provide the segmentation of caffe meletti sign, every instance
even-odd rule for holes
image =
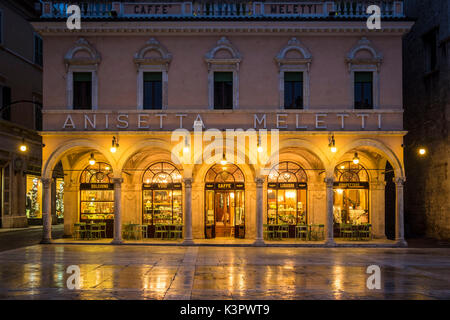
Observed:
[[[44,131],[51,131],[171,131],[181,128],[190,130],[194,129],[194,122],[203,123],[203,129],[215,128],[220,129],[278,129],[284,131],[329,131],[333,130],[358,131],[402,130],[402,112],[357,112],[353,111],[345,112],[316,112],[306,111],[299,113],[270,112],[264,113],[238,112],[206,112],[202,113],[192,112],[112,112],[100,111],[78,112],[50,112],[46,111],[44,119]]]

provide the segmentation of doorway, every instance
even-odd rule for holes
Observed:
[[[205,186],[205,238],[210,239],[218,237],[235,238],[245,238],[245,212],[244,208],[245,186],[243,174],[237,166],[229,164],[225,166],[214,166],[208,171]]]

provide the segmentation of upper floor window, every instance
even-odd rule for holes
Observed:
[[[143,79],[144,83],[143,88],[144,92],[143,99],[143,109],[162,109],[162,72],[145,72],[143,75]]]
[[[97,71],[98,67],[101,62],[101,57],[97,50],[86,40],[80,37],[76,42],[72,48],[66,53],[64,60],[67,72],[66,96],[68,109],[89,109],[96,110],[98,106],[98,80]]]
[[[307,47],[296,38],[291,38],[288,42],[286,46],[283,47],[275,58],[279,71],[279,109],[309,109],[309,80],[310,68],[312,61],[312,56]]]
[[[355,109],[373,109],[373,72],[354,72],[354,93]]]
[[[214,72],[214,109],[233,109],[233,72]]]
[[[239,109],[239,68],[241,60],[241,55],[237,49],[226,37],[222,37],[210,51],[205,55],[205,59],[208,69],[208,105],[209,109]]]
[[[155,39],[152,38],[144,44],[144,45],[134,56],[134,62],[137,68],[137,79],[138,83],[137,90],[137,110],[148,109],[167,109],[168,103],[168,70],[172,57],[166,48]]]
[[[425,50],[425,71],[427,72],[431,72],[437,69],[438,65],[437,49],[438,49],[437,41],[438,35],[438,28],[436,28],[426,34],[423,38]]]
[[[353,109],[376,109],[380,108],[380,74],[383,57],[381,53],[377,51],[369,40],[363,36],[350,51],[347,56],[346,60],[349,70],[351,82],[351,96],[353,100]]]
[[[284,72],[284,109],[303,109],[303,72]]]
[[[73,110],[87,110],[92,108],[92,72],[73,72]]]
[[[38,34],[34,34],[34,62],[39,65],[42,66],[43,64],[43,43],[42,39]]]

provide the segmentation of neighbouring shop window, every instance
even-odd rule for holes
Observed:
[[[92,109],[92,72],[73,72],[73,110],[87,110]]]
[[[143,100],[143,109],[162,109],[162,72],[145,72],[143,75],[144,79],[143,80],[144,85],[143,86],[144,91]]]
[[[268,177],[267,200],[267,224],[285,224],[294,225],[307,223],[307,175],[303,168],[294,162],[281,162],[271,170]]]
[[[26,178],[26,215],[28,219],[42,219],[42,184],[39,176],[27,175]]]
[[[63,219],[64,217],[64,180],[61,178],[57,178],[55,184],[56,182],[56,199],[55,203],[56,215],[58,219]]]
[[[242,171],[235,165],[231,164],[221,165],[217,164],[210,168],[206,174],[205,183],[205,234],[206,238],[226,237],[245,238],[245,180]]]
[[[112,182],[112,170],[110,164],[99,162],[94,165],[90,165],[83,170],[80,179],[80,221],[110,220],[114,220],[114,186]]]
[[[233,72],[214,72],[214,109],[233,109]]]
[[[172,164],[165,162],[152,164],[145,172],[143,178],[143,223],[148,225],[167,224],[182,224],[183,220],[182,201],[182,177],[178,169]]]
[[[373,109],[373,72],[354,72],[354,93],[355,109]]]
[[[303,72],[284,72],[284,109],[303,109]]]
[[[333,205],[334,221],[335,224],[352,224],[356,225],[360,224],[369,223],[369,177],[365,168],[361,165],[348,161],[338,165],[335,170],[334,197],[334,207]]]

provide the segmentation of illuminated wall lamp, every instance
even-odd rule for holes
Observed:
[[[118,144],[115,136],[113,136],[112,143],[112,145],[110,149],[111,153],[115,153],[116,152],[118,147],[119,147],[119,144]]]
[[[337,148],[336,148],[334,135],[332,135],[330,139],[329,146],[330,150],[332,153],[336,153],[337,152]]]
[[[360,160],[359,159],[358,154],[359,153],[355,152],[353,160],[353,162],[355,165],[359,164]]]
[[[89,163],[91,166],[95,165],[96,161],[94,157],[94,155],[95,154],[91,153],[89,161]]]
[[[26,140],[22,139],[22,142],[20,146],[19,145],[19,150],[22,152],[26,152],[27,150],[27,144],[26,146],[25,141]]]

